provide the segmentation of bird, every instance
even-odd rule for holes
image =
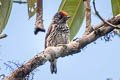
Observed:
[[[60,44],[66,44],[70,42],[70,31],[69,27],[67,23],[70,17],[67,12],[63,11],[58,11],[60,12],[57,12],[53,18],[51,23],[49,27],[48,26],[48,30],[45,38],[45,48],[52,46],[56,46]],[[52,75],[54,72],[56,75],[57,71],[57,69],[56,62],[57,64],[57,59],[53,57],[54,58],[50,60],[50,67]]]

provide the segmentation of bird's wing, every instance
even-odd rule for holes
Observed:
[[[52,23],[48,28],[48,29],[45,39],[45,48],[47,48],[47,39],[51,32],[53,25]]]

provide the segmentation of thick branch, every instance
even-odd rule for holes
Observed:
[[[17,69],[8,76],[3,79],[6,80],[23,80],[28,74],[41,65],[43,65],[46,61],[50,60],[52,55],[54,55],[57,57],[55,58],[64,57],[70,55],[75,54],[81,51],[79,50],[83,48],[92,42],[98,39],[98,38],[107,34],[114,30],[114,28],[110,26],[105,25],[103,22],[101,24],[96,26],[95,31],[93,31],[87,35],[85,36],[84,36],[78,40],[77,41],[73,41],[68,44],[63,45],[55,47],[50,47],[46,48],[46,49],[35,56],[31,59],[25,64]],[[113,24],[115,25],[119,25],[120,23],[120,15],[117,16],[109,20],[108,21]],[[98,34],[95,33],[98,32]]]

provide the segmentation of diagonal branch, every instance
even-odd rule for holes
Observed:
[[[120,29],[120,27],[117,26],[112,24],[109,22],[104,20],[100,15],[96,8],[95,4],[95,0],[93,0],[93,5],[96,15],[106,24],[110,26],[115,28],[116,29]]]
[[[68,44],[62,45],[64,46],[50,47],[46,48],[46,49],[35,56],[31,59],[25,64],[17,69],[9,75],[2,80],[24,80],[25,77],[31,72],[38,67],[42,65],[49,60],[50,60],[52,55],[55,55],[56,58],[63,57],[74,54],[78,54],[76,53],[80,52],[80,50],[92,42],[105,35],[109,33],[114,30],[114,28],[110,26],[104,24],[104,23],[100,23],[102,24],[95,26],[96,28],[96,30],[91,32],[87,35],[80,38],[79,40],[73,41]],[[120,15],[117,16],[109,20],[109,22],[115,25],[119,25],[120,23]],[[100,33],[98,34],[96,34],[96,31]]]

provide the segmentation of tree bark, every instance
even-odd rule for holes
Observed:
[[[59,45],[56,47],[49,47],[47,48],[43,51],[38,54],[28,61],[28,62],[17,69],[9,75],[4,78],[3,80],[24,80],[25,77],[31,72],[38,67],[42,65],[46,62],[51,59],[51,57],[55,56],[55,58],[64,57],[69,55],[76,54],[83,48],[94,41],[103,36],[106,35],[115,29],[114,27],[109,26],[106,24],[102,22],[102,23],[96,26],[95,26],[93,31],[86,35],[83,35],[79,40],[73,41],[68,44],[63,45]],[[106,20],[114,25],[119,25],[120,23],[120,15],[116,15],[118,16],[112,18],[112,19],[108,20]]]
[[[0,39],[6,38],[7,36],[7,34],[0,34]]]

